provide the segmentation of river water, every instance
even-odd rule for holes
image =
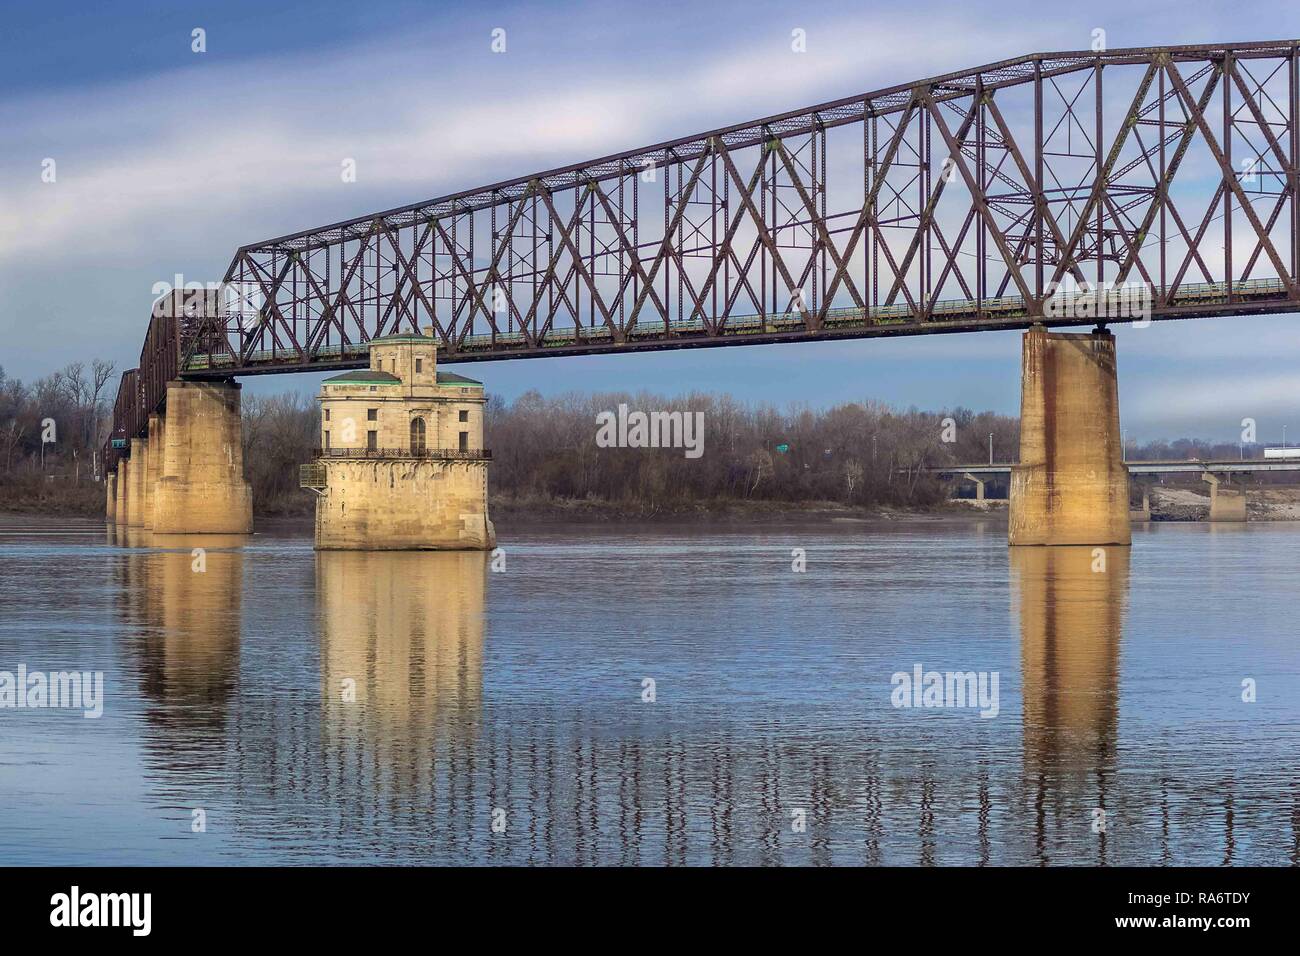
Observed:
[[[1132,549],[1009,549],[996,519],[517,528],[499,524],[505,559],[476,554],[313,552],[308,528],[237,538],[154,536],[88,524],[0,518],[0,670],[103,672],[102,717],[67,708],[0,708],[0,863],[1003,864],[1300,864],[1300,649],[1294,591],[1300,559],[1300,524],[1158,524],[1136,529]],[[919,674],[974,673],[983,702],[906,689]]]

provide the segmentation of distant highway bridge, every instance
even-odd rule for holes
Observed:
[[[1123,462],[1129,475],[1197,474],[1210,485],[1209,520],[1214,521],[1246,521],[1246,500],[1244,488],[1224,486],[1220,480],[1225,475],[1230,482],[1232,475],[1268,472],[1300,472],[1300,457],[1240,460],[1168,460]],[[1011,475],[1016,463],[990,463],[943,466],[938,466],[926,469],[929,473],[968,480],[976,485],[976,501],[998,501],[986,497],[985,484],[991,478]],[[1140,483],[1141,505],[1132,511],[1131,517],[1138,520],[1151,520],[1149,486]]]
[[[1261,472],[1291,472],[1300,471],[1300,460],[1295,459],[1209,460],[1190,459],[1165,461],[1125,461],[1124,466],[1132,475],[1189,473],[1231,474]],[[990,464],[938,466],[925,469],[931,473],[943,475],[967,475],[993,476],[1010,475],[1015,463],[993,463]]]

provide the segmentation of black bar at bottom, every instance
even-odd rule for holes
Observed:
[[[547,871],[486,869],[344,868],[246,869],[0,868],[0,912],[7,942],[32,936],[116,939],[129,943],[139,938],[210,943],[225,939],[337,942],[364,927],[428,932],[430,921],[452,920],[443,931],[481,930],[536,933],[539,939],[567,932],[585,936],[598,920],[626,920],[637,935],[695,918],[726,929],[733,939],[801,925],[820,932],[838,924],[864,938],[897,936],[974,944],[1020,930],[1052,929],[1062,941],[1107,935],[1182,939],[1194,934],[1229,944],[1243,933],[1294,928],[1299,869],[855,869],[783,871],[733,870]]]

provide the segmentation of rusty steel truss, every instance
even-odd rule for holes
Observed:
[[[1297,118],[1299,40],[1031,55],[843,99],[242,247],[228,269],[219,301],[151,338],[179,350],[175,369],[186,378],[364,367],[371,338],[420,330],[437,338],[443,362],[1026,327],[1037,320],[1050,325],[1092,324],[1089,310],[1049,307],[1111,284],[1146,289],[1151,319],[1292,312],[1299,301],[1300,204],[1296,200],[1300,128]]]

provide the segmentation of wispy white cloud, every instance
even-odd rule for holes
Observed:
[[[972,34],[965,30],[938,41],[919,27],[855,22],[808,23],[808,53],[791,52],[788,32],[776,27],[757,51],[750,45],[701,51],[681,50],[673,62],[608,63],[600,83],[571,79],[564,69],[545,69],[540,81],[536,62],[482,53],[464,58],[463,69],[431,69],[427,47],[368,45],[331,57],[327,67],[310,59],[210,65],[94,90],[35,97],[0,107],[13,149],[3,169],[7,214],[0,224],[0,257],[30,256],[75,240],[82,250],[111,239],[119,248],[126,237],[157,241],[171,231],[213,226],[213,220],[280,221],[268,204],[295,211],[318,201],[324,217],[302,219],[292,228],[306,228],[337,215],[336,210],[369,211],[363,200],[376,193],[412,201],[497,178],[531,172],[535,163],[561,164],[697,131],[697,126],[733,122],[933,71],[967,65]],[[345,190],[339,174],[344,157],[357,160],[359,189]],[[59,163],[57,184],[41,183],[39,162],[48,155]],[[999,27],[994,45],[1014,49],[1019,39]],[[382,56],[382,80],[375,77],[376,58]]]

